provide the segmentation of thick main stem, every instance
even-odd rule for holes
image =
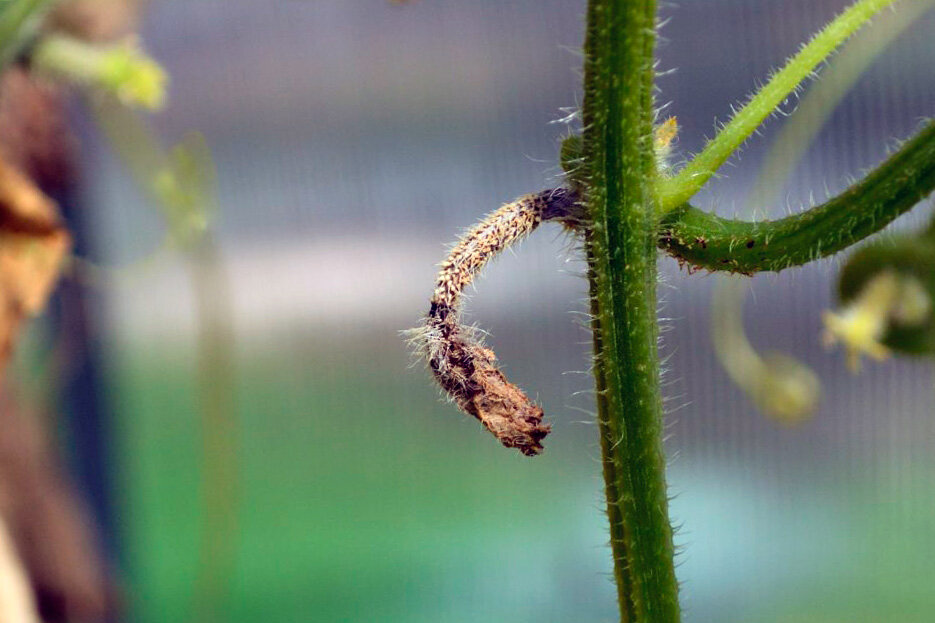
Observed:
[[[665,480],[656,321],[655,170],[652,136],[652,97],[655,0],[590,0],[585,48],[584,157],[586,203],[592,222],[587,238],[595,337],[595,368],[598,393],[598,410],[612,548],[622,622],[678,622],[679,612]]]

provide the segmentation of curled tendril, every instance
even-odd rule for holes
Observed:
[[[758,409],[777,422],[787,425],[795,425],[812,415],[819,401],[821,388],[818,378],[808,366],[794,358],[782,353],[773,351],[762,354],[756,350],[747,337],[743,324],[743,312],[744,300],[748,287],[746,282],[736,278],[721,280],[712,298],[711,315],[711,334],[717,357],[733,382],[749,396]]]
[[[478,419],[504,446],[517,449],[526,456],[538,455],[543,449],[541,441],[550,431],[550,425],[542,423],[543,411],[516,386],[508,382],[496,365],[496,355],[483,345],[474,329],[461,324],[459,307],[463,290],[493,257],[531,233],[544,221],[558,221],[572,227],[581,220],[582,214],[574,194],[564,189],[554,189],[524,196],[491,213],[464,235],[441,264],[429,310],[422,326],[412,331],[414,345],[427,362],[441,388],[462,410]]]

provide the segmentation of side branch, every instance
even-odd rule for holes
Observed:
[[[885,8],[894,4],[897,0],[857,0],[812,38],[781,70],[772,75],[768,83],[756,93],[706,145],[700,153],[673,177],[661,179],[658,187],[660,213],[665,214],[689,200],[768,116],[772,114],[793,91],[847,39]]]
[[[540,441],[550,432],[550,426],[542,423],[543,412],[517,387],[508,382],[496,365],[496,358],[492,350],[484,347],[473,328],[462,325],[460,321],[460,305],[462,292],[489,261],[505,249],[530,233],[543,221],[556,220],[571,224],[577,220],[578,206],[571,194],[562,188],[524,196],[492,213],[465,234],[442,264],[424,325],[412,332],[414,345],[427,361],[439,385],[460,409],[478,419],[504,446],[517,449],[526,456],[538,455],[543,449]]]
[[[879,231],[896,218],[909,210],[935,190],[935,122],[930,122],[923,130],[860,182],[828,201],[802,213],[776,220],[756,223],[719,217],[685,204],[666,215],[659,226],[658,246],[693,268],[748,274],[763,271],[778,271],[832,255]]]

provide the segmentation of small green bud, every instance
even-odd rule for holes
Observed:
[[[216,205],[216,180],[214,167],[210,152],[202,136],[195,133],[189,135],[171,150],[167,157],[165,167],[154,174],[151,180],[151,191],[165,213],[172,239],[181,246],[186,246],[202,237],[207,230],[212,212]]]
[[[123,103],[130,106],[137,106],[150,110],[160,110],[165,104],[168,79],[167,74],[159,64],[140,50],[136,45],[129,43],[109,50],[102,55],[99,81],[101,86],[114,92]]]
[[[583,186],[582,173],[583,161],[583,140],[581,134],[571,134],[563,139],[560,150],[560,165],[568,178],[571,188],[580,193]],[[676,117],[670,117],[654,128],[653,141],[657,164],[657,168],[664,173],[668,171],[673,142],[677,136],[679,128]]]
[[[62,35],[51,35],[44,38],[37,44],[32,57],[34,66],[39,70],[84,86],[97,88],[113,94],[125,105],[150,110],[160,110],[165,104],[168,80],[167,74],[159,64],[141,50],[134,39],[117,45],[103,46],[89,43]]]

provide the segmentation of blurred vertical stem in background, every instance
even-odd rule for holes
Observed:
[[[234,333],[230,284],[218,247],[210,234],[206,234],[189,252],[191,286],[197,314],[197,345],[203,453],[202,491],[203,509],[198,570],[196,578],[193,621],[204,622],[224,620],[222,606],[229,596],[229,589],[236,562],[239,495],[238,427],[236,422]]]
[[[99,123],[140,187],[162,212],[167,224],[169,245],[183,253],[188,265],[194,307],[203,458],[202,463],[202,520],[197,571],[194,588],[192,621],[207,622],[226,620],[225,608],[236,561],[240,490],[236,396],[235,344],[230,283],[217,245],[209,229],[210,214],[216,209],[216,176],[210,153],[200,135],[191,135],[167,153],[146,125],[131,111],[111,100],[91,101]]]
[[[622,622],[674,622],[680,619],[673,555],[672,530],[668,518],[657,342],[656,300],[655,197],[656,166],[653,142],[653,98],[655,26],[655,0],[589,0],[585,47],[585,90],[583,108],[583,165],[587,208],[592,220],[586,238],[593,320],[598,413],[615,579]]]

